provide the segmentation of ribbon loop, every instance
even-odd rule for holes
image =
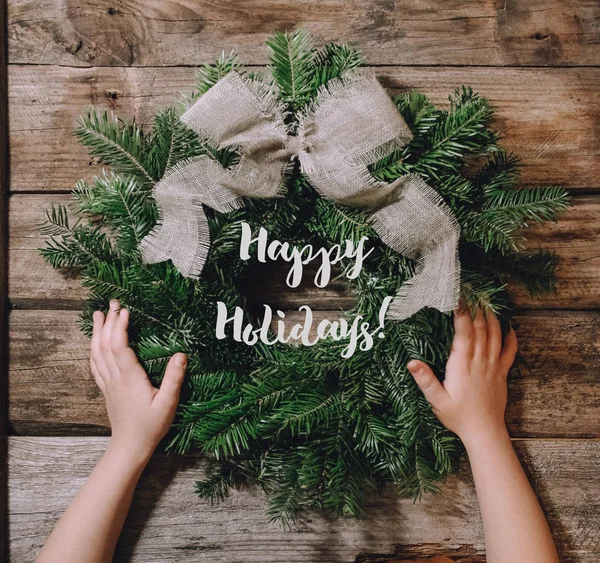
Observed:
[[[240,155],[238,163],[227,170],[207,155],[190,159],[174,166],[155,187],[154,194],[159,210],[159,220],[155,228],[141,243],[142,258],[149,263],[171,259],[184,276],[198,277],[207,258],[209,247],[208,223],[202,205],[223,212],[243,206],[243,197],[277,197],[281,195],[287,170],[293,157],[298,157],[302,171],[322,195],[341,204],[373,210],[372,225],[385,244],[419,262],[417,274],[403,286],[388,309],[387,318],[405,319],[424,307],[434,307],[444,312],[451,312],[458,303],[460,268],[457,252],[460,231],[456,220],[439,195],[418,176],[408,174],[390,184],[376,180],[367,167],[409,142],[412,134],[394,104],[372,73],[358,73],[330,81],[320,89],[313,103],[299,116],[296,135],[290,135],[285,124],[285,110],[271,87],[231,72],[219,81],[182,115],[182,121],[213,146],[237,151]]]

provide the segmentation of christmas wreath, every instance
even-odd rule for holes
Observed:
[[[346,516],[362,516],[367,494],[391,482],[403,493],[417,495],[432,490],[452,470],[461,448],[457,438],[439,424],[405,367],[410,359],[422,359],[443,375],[453,333],[450,312],[460,296],[466,307],[493,310],[506,326],[513,310],[505,290],[508,280],[523,286],[534,296],[554,289],[555,256],[546,251],[524,252],[522,233],[529,223],[552,219],[568,205],[567,193],[559,187],[518,188],[518,161],[498,147],[498,135],[489,127],[494,113],[488,101],[465,86],[451,95],[449,109],[438,109],[422,94],[412,90],[391,101],[372,75],[359,68],[364,60],[356,48],[332,43],[316,50],[304,31],[273,36],[267,43],[271,62],[268,73],[245,72],[234,54],[198,69],[194,93],[177,107],[158,112],[151,132],[94,109],[80,119],[75,134],[95,158],[112,169],[90,182],[77,182],[71,209],[53,205],[42,228],[49,239],[41,253],[54,268],[78,272],[90,295],[82,314],[82,329],[90,335],[92,312],[117,297],[130,311],[130,342],[153,381],[158,384],[169,358],[179,350],[189,354],[188,381],[169,447],[179,453],[200,449],[214,458],[213,468],[195,487],[201,498],[222,500],[240,480],[254,479],[270,496],[269,515],[273,520],[289,521],[302,509],[315,509]],[[252,284],[256,264],[271,259],[286,262],[290,287],[299,284],[308,261],[321,264],[313,282],[323,288],[333,276],[347,278],[357,303],[340,318],[313,322],[311,307],[303,305],[304,323],[288,326],[285,311],[249,310],[246,289]]]

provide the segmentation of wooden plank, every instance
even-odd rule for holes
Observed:
[[[11,195],[9,202],[10,224],[9,251],[9,293],[12,306],[22,308],[80,308],[86,293],[78,278],[57,272],[50,267],[40,255],[39,249],[44,246],[44,238],[40,233],[40,226],[45,216],[45,211],[51,208],[52,204],[69,204],[70,195],[47,194],[49,195]]]
[[[9,233],[8,229],[9,159],[8,110],[7,101],[8,97],[7,70],[6,0],[0,0],[0,560],[4,560],[7,555],[7,462],[7,427],[8,397],[8,314],[9,310],[8,291],[8,243]]]
[[[544,247],[555,251],[559,257],[558,293],[534,299],[513,287],[511,291],[518,305],[523,308],[584,309],[600,308],[600,224],[597,219],[600,213],[600,196],[579,196],[574,198],[572,207],[558,222],[533,227],[528,235],[530,248]],[[10,298],[14,307],[30,309],[61,308],[79,309],[86,293],[77,278],[70,278],[51,269],[40,256],[38,249],[45,244],[39,232],[39,224],[51,203],[67,203],[71,196],[54,194],[13,194],[10,199]],[[289,309],[308,302],[313,309],[329,310],[348,309],[354,303],[354,296],[339,282],[333,282],[325,288],[319,289],[309,282],[294,291],[285,286],[283,271],[274,276],[272,270],[267,268],[252,279],[257,289],[248,288],[255,294],[255,300]]]
[[[442,553],[460,548],[482,554],[483,536],[474,489],[465,463],[459,475],[452,476],[438,496],[426,495],[424,502],[413,504],[412,499],[397,499],[391,489],[381,498],[371,500],[367,520],[327,520],[314,514],[306,515],[288,532],[267,521],[263,494],[251,487],[237,491],[225,502],[211,507],[194,497],[193,484],[206,466],[201,459],[159,455],[154,456],[140,483],[114,561],[179,562],[206,560],[213,562],[335,562],[365,561],[362,554],[384,553],[393,554],[397,545],[426,543],[436,544]],[[88,475],[106,447],[108,438],[50,438],[10,437],[10,504],[11,562],[18,563],[31,562],[57,519]],[[593,563],[600,553],[600,539],[597,533],[600,522],[599,469],[600,443],[595,441],[534,441],[516,441],[516,447],[546,510],[563,562],[568,563]]]
[[[109,426],[102,395],[92,378],[89,366],[89,340],[80,332],[77,312],[28,311],[24,312],[13,311],[9,319],[10,337],[10,355],[9,376],[10,386],[9,419],[12,433],[50,435],[73,434],[107,434]]]
[[[407,0],[329,0],[317,2],[313,0],[253,0],[212,2],[208,0],[160,1],[133,0],[124,4],[104,0],[94,1],[10,0],[9,8],[10,58],[13,63],[54,64],[73,66],[156,66],[196,65],[214,57],[215,51],[236,49],[249,63],[264,64],[267,59],[264,41],[277,31],[304,28],[312,33],[318,43],[329,41],[350,42],[360,45],[372,64],[525,65],[546,66],[599,65],[600,59],[598,49],[600,8],[595,0],[526,0],[463,2],[457,0],[414,2]]]
[[[435,69],[412,67],[376,69],[384,84],[394,94],[414,87],[428,94],[436,104],[447,105],[447,95],[462,84],[469,84],[492,100],[497,109],[497,127],[504,137],[504,146],[523,158],[523,183],[557,183],[579,190],[599,187],[600,165],[600,68],[582,68],[565,69],[463,68],[440,67]],[[115,109],[120,116],[147,124],[157,110],[173,103],[192,88],[194,70],[190,68],[69,68],[34,66],[10,66],[10,114],[12,191],[57,191],[71,189],[78,178],[91,176],[99,170],[71,134],[77,118],[88,105]]]
[[[507,418],[512,435],[520,437],[600,437],[600,420],[596,414],[600,399],[600,312],[560,312],[553,314],[531,312],[518,318],[518,332],[523,359],[518,370],[514,370],[509,385],[510,396]],[[89,341],[79,330],[76,311],[12,311],[10,319],[11,347],[9,416],[13,433],[36,435],[106,434],[108,426],[103,400],[89,372]],[[336,312],[317,312],[319,318],[337,318]]]

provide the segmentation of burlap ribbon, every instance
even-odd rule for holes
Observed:
[[[359,73],[327,82],[308,109],[299,116],[294,136],[284,122],[285,111],[272,87],[232,72],[225,76],[182,115],[182,121],[215,147],[236,150],[240,155],[239,162],[227,170],[207,155],[191,158],[174,166],[155,187],[154,194],[159,210],[159,220],[155,228],[141,243],[142,257],[148,264],[170,259],[185,277],[199,277],[207,256],[210,243],[208,222],[203,209],[204,205],[222,213],[243,206],[243,197],[260,198],[282,196],[286,170],[297,156],[302,171],[321,194],[343,205],[370,209],[373,227],[385,244],[408,257],[419,260],[417,274],[403,285],[388,309],[387,318],[404,320],[425,306],[449,313],[458,303],[460,268],[457,253],[459,229],[456,219],[437,193],[416,175],[406,175],[389,184],[375,179],[366,167],[409,142],[412,134],[392,101],[372,73]]]

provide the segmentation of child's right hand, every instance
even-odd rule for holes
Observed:
[[[109,310],[106,316],[100,311],[95,312],[93,318],[93,333],[91,345],[91,369],[97,384],[104,395],[112,432],[111,445],[119,451],[125,453],[128,458],[145,463],[170,427],[178,405],[180,389],[184,379],[187,361],[186,355],[182,353],[174,354],[168,364],[159,390],[153,386],[133,350],[129,347],[128,332],[129,312],[116,300],[111,300]]]
[[[441,383],[427,364],[418,360],[412,360],[407,366],[439,420],[450,430],[456,433],[467,447],[474,441],[485,440],[506,432],[504,417],[507,399],[507,376],[517,350],[517,340],[513,328],[505,338],[503,344],[500,323],[494,314],[490,312],[485,317],[479,309],[473,322],[467,311],[456,312],[454,319],[455,334],[446,368],[446,379]]]

